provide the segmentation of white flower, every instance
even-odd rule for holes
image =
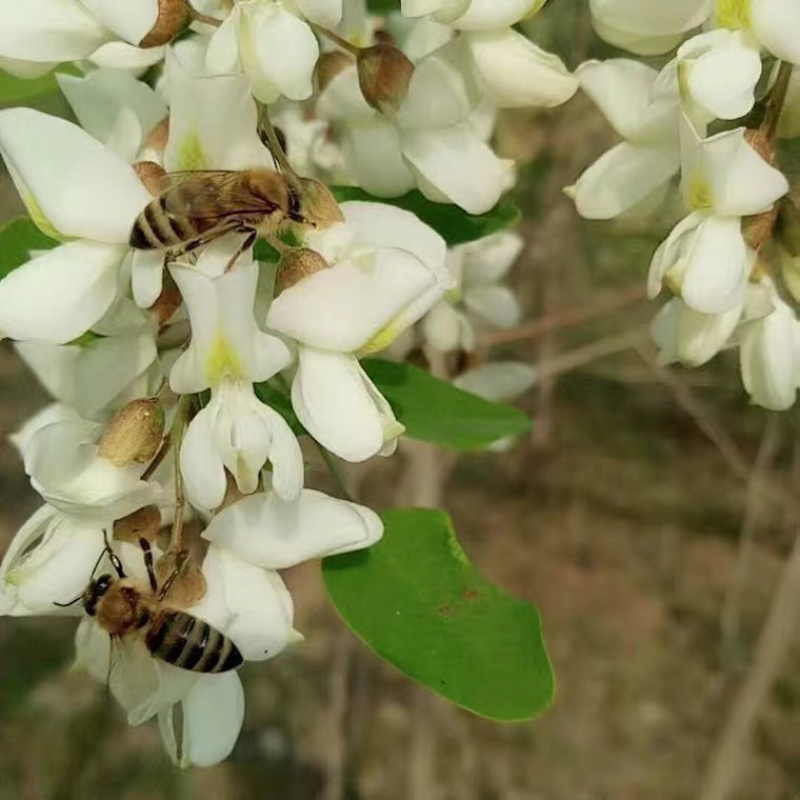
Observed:
[[[714,314],[705,314],[694,310],[679,298],[673,298],[662,307],[651,324],[651,334],[659,350],[659,361],[665,365],[678,361],[688,366],[695,367],[704,364],[713,358],[728,342],[742,315],[743,302],[739,302],[726,311]]]
[[[213,35],[207,51],[206,64],[209,72],[220,74],[242,71],[246,73],[252,82],[253,95],[262,102],[271,104],[282,95],[295,100],[303,100],[311,97],[313,72],[319,53],[318,42],[310,27],[281,0],[238,0],[229,15]],[[336,26],[342,14],[341,0],[298,0],[297,7],[313,21],[326,26]]]
[[[694,310],[708,314],[714,314],[729,310],[742,301],[755,254],[746,244],[741,228],[741,217],[765,213],[788,189],[786,177],[766,163],[746,141],[743,127],[700,140],[691,124],[685,118],[682,130],[682,189],[685,202],[694,212],[676,226],[654,256],[648,280],[650,297],[657,295],[664,280]]]
[[[212,254],[207,250],[195,267],[172,266],[171,272],[182,294],[188,310],[192,329],[191,344],[171,369],[170,384],[175,393],[190,394],[211,388],[211,402],[192,419],[181,449],[181,467],[190,501],[205,510],[220,506],[226,491],[226,468],[235,478],[241,492],[250,493],[256,490],[261,470],[267,460],[272,461],[274,490],[286,499],[297,497],[303,482],[303,461],[297,440],[282,417],[255,397],[252,384],[272,377],[291,363],[291,352],[281,340],[259,330],[254,315],[258,263],[241,264],[227,273],[212,277],[202,271]]]
[[[386,402],[358,364],[357,355],[382,349],[428,311],[453,284],[444,264],[446,247],[441,237],[408,212],[383,204],[348,202],[340,206],[346,222],[307,235],[306,245],[320,253],[330,265],[282,292],[270,305],[266,326],[299,342],[298,368],[292,384],[292,403],[303,426],[324,446],[346,460],[363,461],[381,452],[390,452],[402,430]]]
[[[77,614],[82,610],[78,604],[64,608],[55,604],[70,602],[80,595],[89,583],[91,571],[103,549],[103,527],[100,523],[73,519],[49,505],[44,505],[35,512],[20,529],[11,543],[0,565],[0,615],[21,616],[48,614]]]
[[[501,283],[521,252],[524,242],[517,233],[501,232],[476,241],[454,247],[448,253],[448,266],[457,281],[457,286],[445,295],[444,299],[427,314],[421,324],[428,345],[442,352],[457,350],[472,351],[476,344],[475,324],[507,329],[518,323],[521,314],[518,301],[513,292]]]
[[[772,283],[767,279],[752,290],[745,306],[745,318],[750,320],[742,326],[740,346],[740,360],[743,385],[754,403],[772,410],[785,410],[794,404],[800,379],[800,325],[791,307],[781,299]],[[769,309],[764,313],[765,303]]]
[[[581,64],[576,73],[582,89],[592,98],[624,141],[603,155],[581,175],[576,184],[565,191],[575,202],[579,215],[591,219],[608,219],[620,215],[664,190],[668,182],[679,169],[678,126],[679,93],[658,90],[658,73],[646,65],[628,59],[615,59],[604,62],[592,61]]]
[[[173,761],[182,766],[208,766],[226,758],[237,741],[244,714],[244,697],[240,681],[235,671],[211,676],[180,669],[153,657],[140,639],[119,639],[113,642],[94,618],[86,618],[80,625],[76,639],[76,664],[104,683],[108,679],[111,692],[128,714],[129,725],[138,725],[157,715],[165,746]],[[232,553],[212,545],[207,552],[202,569],[207,591],[199,603],[182,610],[207,622],[231,639],[246,661],[259,661],[277,656],[293,638],[293,602],[277,572],[264,570],[243,561]],[[142,586],[147,585],[140,565],[136,563],[135,548],[114,543],[114,548],[121,557],[126,573],[133,574]],[[175,710],[182,703],[183,725],[176,729]]]
[[[714,20],[719,27],[745,31],[778,59],[800,65],[800,45],[796,32],[800,27],[800,7],[792,0],[714,0]]]
[[[68,242],[35,257],[0,281],[0,331],[11,338],[61,344],[78,338],[107,314],[118,295],[119,271],[128,250],[127,242],[135,217],[150,198],[129,164],[78,127],[66,121],[21,107],[0,112],[0,150],[15,184],[34,221],[48,234]]]
[[[471,80],[468,54],[455,42],[425,57],[416,67],[409,84],[407,95],[392,120],[376,112],[361,95],[356,65],[346,68],[331,80],[319,97],[316,110],[319,117],[333,122],[341,136],[344,157],[354,181],[371,194],[381,197],[400,196],[416,186],[434,202],[451,202],[474,214],[484,213],[496,204],[506,185],[508,169],[486,144],[474,118],[480,104],[480,92]]]
[[[168,110],[164,101],[154,90],[125,71],[108,69],[97,69],[82,77],[59,73],[57,77],[58,83],[84,130],[89,133],[126,161],[133,162],[142,147],[147,135],[167,116]]]
[[[700,26],[709,16],[714,0],[673,0],[666,2],[659,0],[637,0],[636,4],[627,0],[589,0],[593,23],[597,34],[610,43],[642,55],[652,55],[666,52],[674,48],[688,31]],[[741,0],[731,0],[735,4]]]
[[[755,100],[754,92],[761,75],[761,58],[758,45],[740,31],[716,30],[693,37],[679,48],[674,68],[678,71],[678,81],[685,90],[686,111],[698,126],[714,119],[735,119],[745,116],[753,107]]]
[[[107,0],[27,0],[23,3],[5,2],[0,5],[0,56],[20,61],[38,63],[52,67],[61,62],[89,59],[102,66],[121,68],[143,68],[160,61],[164,53],[164,47],[141,49],[136,47],[155,24],[158,14],[158,0],[145,0],[123,7]]]
[[[98,443],[103,432],[102,425],[84,421],[72,415],[53,421],[38,417],[36,429],[28,427],[22,440],[22,453],[26,472],[30,477],[33,488],[51,505],[76,519],[106,525],[160,499],[161,488],[157,482],[144,482],[139,478],[147,465],[134,463],[123,467],[116,466],[109,460],[98,455]]]
[[[535,13],[544,6],[546,0],[401,0],[401,10],[404,15],[410,17],[418,17],[431,14],[437,22],[449,24],[458,29],[465,30],[478,30],[506,28]]]
[[[217,546],[229,551],[250,564],[272,570],[287,568],[307,560],[367,548],[379,540],[383,533],[383,526],[377,514],[367,507],[336,499],[314,490],[304,489],[296,500],[291,502],[282,501],[275,492],[259,493],[242,499],[224,509],[214,517],[202,536]]]

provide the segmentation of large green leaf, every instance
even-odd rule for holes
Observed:
[[[368,646],[407,675],[464,708],[491,719],[507,721],[530,719],[548,706],[554,694],[554,677],[543,641],[540,616],[535,606],[514,598],[489,583],[472,566],[456,538],[449,517],[438,510],[404,509],[384,512],[385,534],[378,544],[367,550],[324,559],[323,574],[329,595],[344,620]]]
[[[520,209],[512,202],[506,199],[502,200],[490,211],[482,215],[472,215],[455,205],[436,203],[427,199],[416,189],[399,198],[385,199],[377,198],[356,187],[331,187],[338,202],[353,201],[368,201],[394,205],[412,212],[422,221],[437,231],[449,245],[454,245],[477,240],[515,224],[521,219]]]
[[[9,273],[29,260],[31,250],[45,250],[56,246],[58,242],[46,236],[39,229],[29,218],[20,217],[12,220],[0,228],[0,279],[6,277]]]
[[[460,389],[445,381],[439,380],[426,371],[411,365],[368,358],[362,362],[362,366],[380,391],[389,402],[398,419],[406,428],[407,436],[459,451],[481,450],[506,437],[524,434],[532,427],[530,418],[517,409],[502,403],[492,402]]]
[[[59,89],[54,71],[40,77],[31,79],[18,78],[0,69],[0,106],[12,105],[31,102],[58,93]],[[57,71],[68,74],[81,75],[80,71],[70,64],[62,64]]]

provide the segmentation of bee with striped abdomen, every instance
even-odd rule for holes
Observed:
[[[229,233],[249,233],[247,244],[242,249],[250,246],[258,235],[272,235],[286,221],[312,225],[300,212],[301,200],[297,182],[287,178],[281,173],[265,167],[239,171],[195,171],[163,175],[162,191],[139,214],[133,226],[129,241],[130,246],[139,250],[170,249],[187,252]]]
[[[121,562],[107,544],[106,550],[117,575],[104,574],[91,581],[81,598],[84,609],[112,638],[121,640],[140,638],[153,657],[183,669],[204,673],[221,673],[237,668],[243,663],[243,657],[234,643],[226,636],[208,623],[181,610],[169,607],[165,600],[183,565],[179,564],[159,588],[149,543],[141,539],[149,580],[149,587],[142,587],[125,575]]]

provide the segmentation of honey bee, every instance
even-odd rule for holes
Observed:
[[[113,552],[107,542],[102,557],[107,553],[117,574],[103,574],[92,580],[80,598],[84,609],[114,641],[140,638],[153,657],[180,668],[200,673],[220,673],[235,669],[243,663],[243,657],[233,641],[206,622],[186,612],[169,607],[164,601],[185,562],[185,557],[159,588],[154,566],[152,552],[146,539],[140,539],[150,586],[142,587],[126,576],[119,558]]]
[[[301,213],[300,183],[291,177],[264,167],[240,171],[194,171],[168,174],[163,177],[162,190],[139,214],[132,228],[129,240],[130,246],[137,250],[171,249],[187,252],[232,232],[249,233],[241,252],[251,246],[257,236],[274,233],[286,221],[312,225]]]

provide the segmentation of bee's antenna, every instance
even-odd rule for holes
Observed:
[[[105,545],[98,558],[90,574],[90,583],[93,579],[94,575],[107,552],[110,552],[110,548],[108,542],[106,533],[104,530],[104,535]],[[83,594],[81,594],[72,601],[65,603],[54,601],[54,605],[64,608],[69,607],[77,603],[83,598]]]

